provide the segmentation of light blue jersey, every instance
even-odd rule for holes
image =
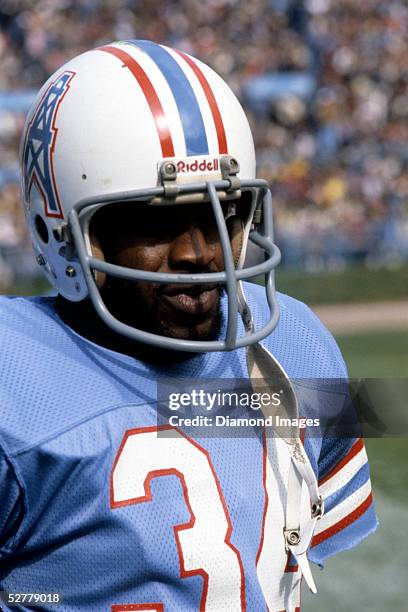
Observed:
[[[279,440],[276,444],[276,462],[267,462],[264,443],[260,437],[209,437],[197,440],[175,430],[173,437],[157,436],[157,382],[160,377],[187,378],[246,378],[245,350],[192,355],[183,363],[157,367],[102,347],[79,336],[58,318],[54,298],[1,298],[0,303],[0,590],[11,592],[60,592],[65,600],[58,608],[43,603],[41,609],[88,612],[137,610],[222,612],[239,610],[279,612],[299,609],[300,573],[282,547],[283,505],[281,482],[289,461]],[[308,557],[321,565],[325,558],[356,544],[376,527],[365,448],[361,440],[312,440],[306,448],[326,502],[326,513],[318,524]],[[278,327],[264,343],[293,378],[345,378],[345,366],[334,340],[309,309],[296,300],[280,295],[281,317]],[[257,327],[266,318],[263,290],[255,285],[246,285],[246,293]],[[1,604],[5,610],[29,610],[27,603],[11,608]]]

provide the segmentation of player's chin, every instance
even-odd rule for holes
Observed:
[[[179,320],[176,321],[168,317],[161,317],[161,323],[162,333],[166,336],[183,340],[197,340],[202,341],[213,340],[218,337],[220,326],[220,315],[218,306],[213,311],[194,316],[185,316],[183,321]]]
[[[165,334],[169,337],[175,338],[183,340],[195,340],[204,341],[214,339],[215,334],[213,332],[215,325],[213,321],[198,325],[191,327],[174,327],[165,329]]]

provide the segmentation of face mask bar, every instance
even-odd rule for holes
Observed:
[[[265,261],[247,268],[235,269],[230,240],[220,200],[217,191],[225,191],[231,186],[228,180],[181,185],[177,188],[180,195],[207,193],[213,209],[224,259],[224,272],[198,274],[149,272],[111,264],[92,256],[88,251],[81,222],[89,209],[105,205],[134,200],[147,200],[164,196],[164,187],[130,191],[83,199],[74,206],[69,215],[68,223],[78,257],[82,267],[92,303],[99,316],[110,329],[133,340],[161,348],[194,352],[225,351],[243,347],[256,343],[270,334],[276,326],[279,318],[279,307],[276,298],[274,280],[274,270],[280,261],[280,251],[273,241],[272,200],[271,193],[266,181],[259,179],[241,181],[240,190],[259,189],[262,208],[262,234],[255,230],[250,232],[249,239],[266,253]],[[188,340],[173,338],[151,333],[125,324],[111,314],[105,304],[93,274],[95,270],[108,275],[131,281],[172,284],[221,284],[225,286],[227,295],[227,331],[224,339],[210,341]],[[265,287],[269,309],[269,321],[260,329],[256,331],[252,325],[248,325],[251,316],[246,304],[240,297],[242,291],[240,282],[261,275],[265,276]],[[241,314],[246,330],[245,334],[237,338],[237,312]]]

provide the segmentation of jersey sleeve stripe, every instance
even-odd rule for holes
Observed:
[[[194,72],[204,92],[208,102],[213,119],[216,131],[218,143],[219,151],[220,154],[227,154],[228,151],[226,135],[222,118],[216,99],[210,85],[202,71],[194,61],[186,54],[180,51],[176,52],[182,57]]]
[[[368,465],[367,456],[364,445],[361,450],[355,455],[340,469],[334,474],[332,478],[328,479],[324,483],[319,485],[319,491],[321,496],[326,500],[353,479],[360,471],[363,466]]]
[[[172,139],[167,119],[158,96],[149,78],[143,69],[133,57],[118,47],[111,46],[107,45],[99,48],[100,51],[104,51],[113,55],[120,59],[136,79],[144,94],[153,116],[160,141],[161,148],[163,157],[174,157],[175,153]]]
[[[335,535],[359,519],[368,509],[372,504],[373,500],[371,490],[367,497],[349,514],[326,529],[317,534],[313,537],[311,546],[314,547],[320,544],[325,540]]]
[[[354,516],[354,521],[344,525],[335,533],[328,532],[326,539],[323,539],[323,534],[314,542],[314,546],[310,548],[308,556],[311,561],[321,566],[324,564],[325,559],[341,552],[352,548],[359,544],[362,540],[375,531],[378,525],[378,522],[375,511],[374,504],[367,501],[367,507],[364,512],[364,505],[360,510],[361,514],[356,512]]]
[[[360,468],[360,469],[352,478],[348,479],[342,487],[339,482],[339,488],[329,496],[324,498],[324,503],[325,513],[328,515],[332,510],[360,488],[369,481],[370,475],[368,463],[367,463]]]
[[[345,456],[326,474],[319,480],[319,486],[322,486],[324,484],[334,476],[343,468],[359,453],[364,449],[364,442],[362,438],[359,438],[353,445]]]
[[[354,515],[358,508],[363,507],[367,499],[372,500],[371,493],[371,484],[369,480],[353,493],[346,498],[343,502],[337,505],[323,516],[317,524],[316,533],[315,537],[319,538],[321,533],[327,533],[326,537],[330,537],[330,530],[334,530],[335,533],[346,525],[355,520]],[[358,518],[359,514],[355,516]]]

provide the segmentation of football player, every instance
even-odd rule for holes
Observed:
[[[296,424],[286,436],[268,435],[268,426],[253,435],[194,435],[159,418],[157,383],[165,377],[181,383],[185,380],[245,379],[254,391],[276,378],[286,391],[281,413],[293,422],[307,412],[289,379],[344,379],[348,373],[333,338],[307,307],[291,298],[275,293],[273,275],[280,254],[273,241],[271,196],[267,182],[256,178],[254,147],[246,116],[231,89],[209,67],[186,53],[147,41],[117,42],[86,52],[60,68],[43,86],[27,117],[21,148],[22,195],[37,262],[57,291],[58,297],[0,299],[0,590],[10,593],[1,609],[30,609],[22,593],[37,594],[42,610],[87,611],[299,611],[301,578],[316,591],[309,561],[322,565],[327,557],[355,545],[376,527],[366,453],[361,439],[310,438],[302,442]],[[244,266],[248,241],[263,249],[264,261],[249,267]],[[264,287],[247,281],[264,274]]]

